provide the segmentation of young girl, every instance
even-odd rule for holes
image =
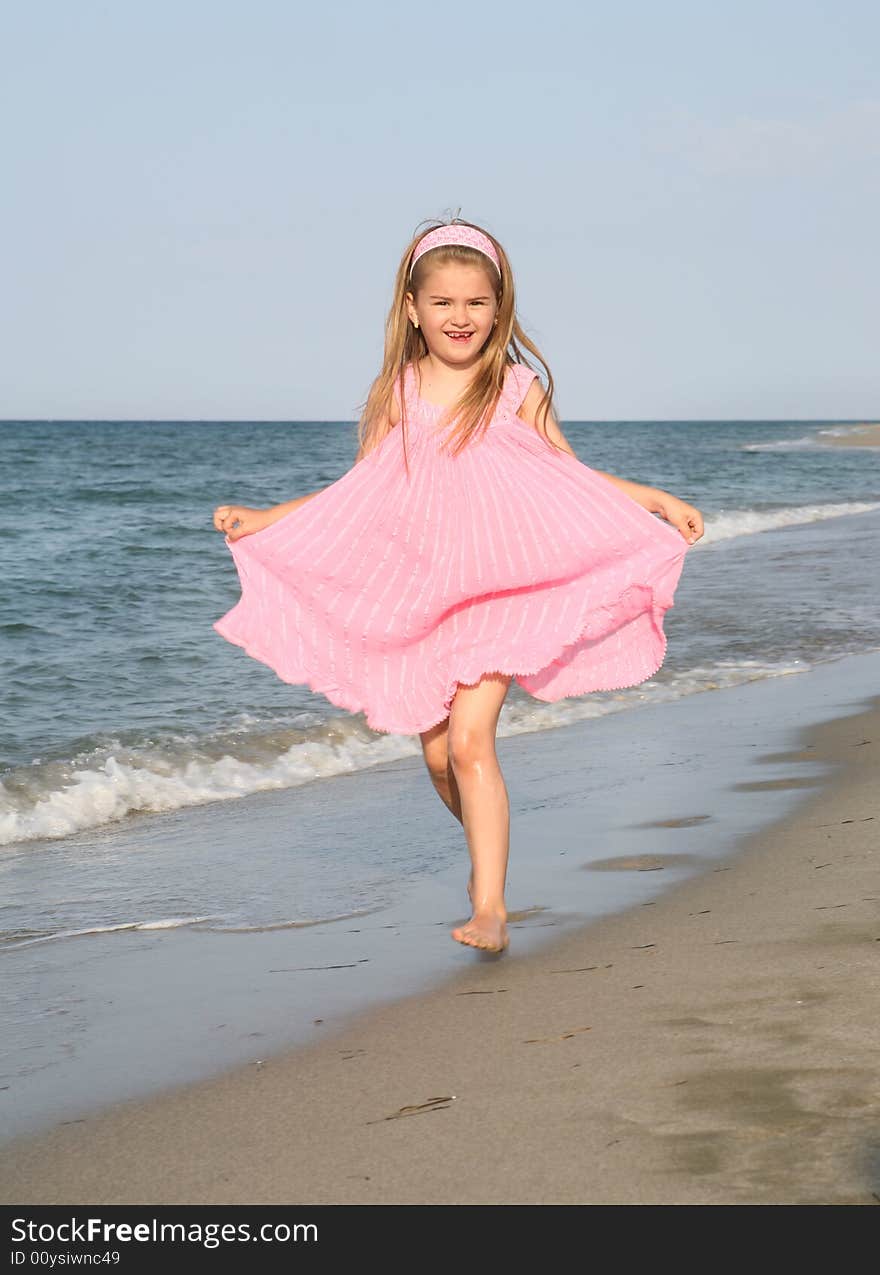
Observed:
[[[658,670],[665,656],[664,612],[671,607],[687,548],[704,534],[701,513],[672,494],[590,468],[577,458],[555,419],[550,369],[517,322],[512,268],[498,240],[471,223],[454,220],[414,236],[400,260],[386,329],[384,361],[359,421],[359,450],[353,467],[330,486],[264,510],[223,504],[214,511],[214,526],[224,533],[240,578],[242,599],[212,627],[289,683],[306,684],[342,709],[362,712],[375,731],[419,735],[431,780],[448,809],[462,823],[471,859],[471,917],[451,937],[474,948],[499,952],[508,946],[504,892],[509,848],[509,803],[495,751],[496,726],[511,679],[543,701],[638,685]],[[521,346],[537,358],[547,374],[547,390],[522,358]]]

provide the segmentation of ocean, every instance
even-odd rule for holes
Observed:
[[[200,807],[227,802],[229,810],[255,794],[330,782],[337,776],[420,754],[418,738],[379,734],[305,687],[288,685],[211,629],[240,596],[233,560],[210,518],[217,503],[269,506],[327,485],[352,466],[357,428],[350,422],[9,421],[0,424],[0,490],[6,512],[0,606],[3,675],[0,690],[0,943],[14,947],[125,928],[200,926],[233,931],[312,924],[387,905],[402,879],[431,870],[431,852],[400,863],[373,844],[367,854],[348,828],[331,865],[305,840],[290,839],[298,889],[237,887],[234,878],[217,873],[209,843],[170,866],[150,836],[156,814],[196,820]],[[638,687],[544,705],[512,685],[499,722],[498,738],[562,727],[747,682],[808,671],[819,663],[880,647],[880,600],[870,570],[880,558],[880,459],[876,448],[826,446],[822,439],[848,428],[845,422],[602,422],[564,422],[565,433],[584,464],[674,492],[703,510],[707,534],[689,551],[674,607],[666,614],[667,656],[656,676]]]

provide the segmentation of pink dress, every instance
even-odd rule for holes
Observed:
[[[418,734],[447,718],[458,684],[475,684],[484,673],[510,674],[534,698],[545,701],[637,685],[653,675],[665,658],[664,612],[670,608],[689,544],[677,529],[646,510],[606,478],[566,452],[558,451],[516,414],[536,373],[523,364],[510,364],[499,403],[484,435],[454,456],[438,447],[437,425],[443,409],[418,397],[411,365],[406,373],[408,478],[399,426],[333,484],[267,528],[232,542],[227,539],[240,579],[242,599],[212,627],[290,684],[305,684],[344,710],[364,713],[368,726],[379,732]]]

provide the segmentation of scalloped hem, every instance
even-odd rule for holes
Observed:
[[[305,669],[305,677],[289,678],[281,674],[255,643],[228,634],[220,627],[222,619],[211,625],[223,638],[244,650],[249,656],[271,668],[281,680],[290,685],[304,685],[344,711],[363,714],[368,727],[377,733],[407,735],[419,735],[444,721],[450,715],[452,702],[459,687],[476,685],[482,677],[494,674],[518,678],[533,677],[559,661],[570,647],[575,646],[588,637],[598,640],[613,631],[613,625],[603,632],[589,634],[597,615],[612,615],[633,590],[651,589],[649,585],[635,583],[623,590],[612,603],[597,608],[586,606],[570,629],[568,639],[561,642],[555,637],[552,654],[531,654],[528,659],[539,661],[532,667],[523,667],[521,662],[503,661],[503,667],[490,668],[469,666],[447,680],[441,715],[426,724],[408,724],[382,725],[360,698],[351,696],[337,684],[324,683],[313,670]],[[659,671],[665,661],[668,643],[663,624],[666,612],[673,607],[678,576],[672,590],[633,616],[632,621],[650,613],[656,635],[660,640],[659,660],[652,658],[644,673],[621,683],[584,686],[583,690],[571,689],[560,695],[542,695],[518,683],[526,694],[540,702],[553,703],[587,694],[626,689],[640,685]]]
[[[659,659],[652,659],[644,672],[621,683],[594,685],[584,685],[582,689],[570,689],[560,695],[542,695],[522,685],[520,678],[533,677],[558,661],[567,649],[577,645],[584,639],[588,626],[582,625],[574,637],[563,645],[553,658],[545,659],[534,668],[523,669],[520,665],[515,669],[504,667],[485,669],[467,676],[457,675],[447,685],[443,714],[428,726],[419,726],[417,733],[430,729],[447,718],[451,710],[451,704],[460,685],[471,686],[477,684],[482,677],[494,674],[512,677],[526,694],[540,702],[553,703],[587,694],[626,689],[640,685],[659,671],[665,661],[668,647],[668,640],[663,627],[663,619],[667,611],[675,604],[671,601],[664,604],[654,604],[650,609],[655,631],[660,641]],[[645,586],[630,586],[619,598],[623,599],[633,588]],[[638,614],[647,614],[647,610]],[[585,677],[584,681],[593,680]]]

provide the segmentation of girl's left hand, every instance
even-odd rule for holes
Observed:
[[[213,522],[216,529],[225,534],[229,541],[234,542],[243,537],[265,528],[271,521],[267,510],[238,506],[222,505],[215,508],[213,515]]]
[[[703,517],[698,509],[668,493],[662,491],[658,493],[659,499],[654,510],[665,520],[678,529],[689,544],[693,544],[704,535]]]

